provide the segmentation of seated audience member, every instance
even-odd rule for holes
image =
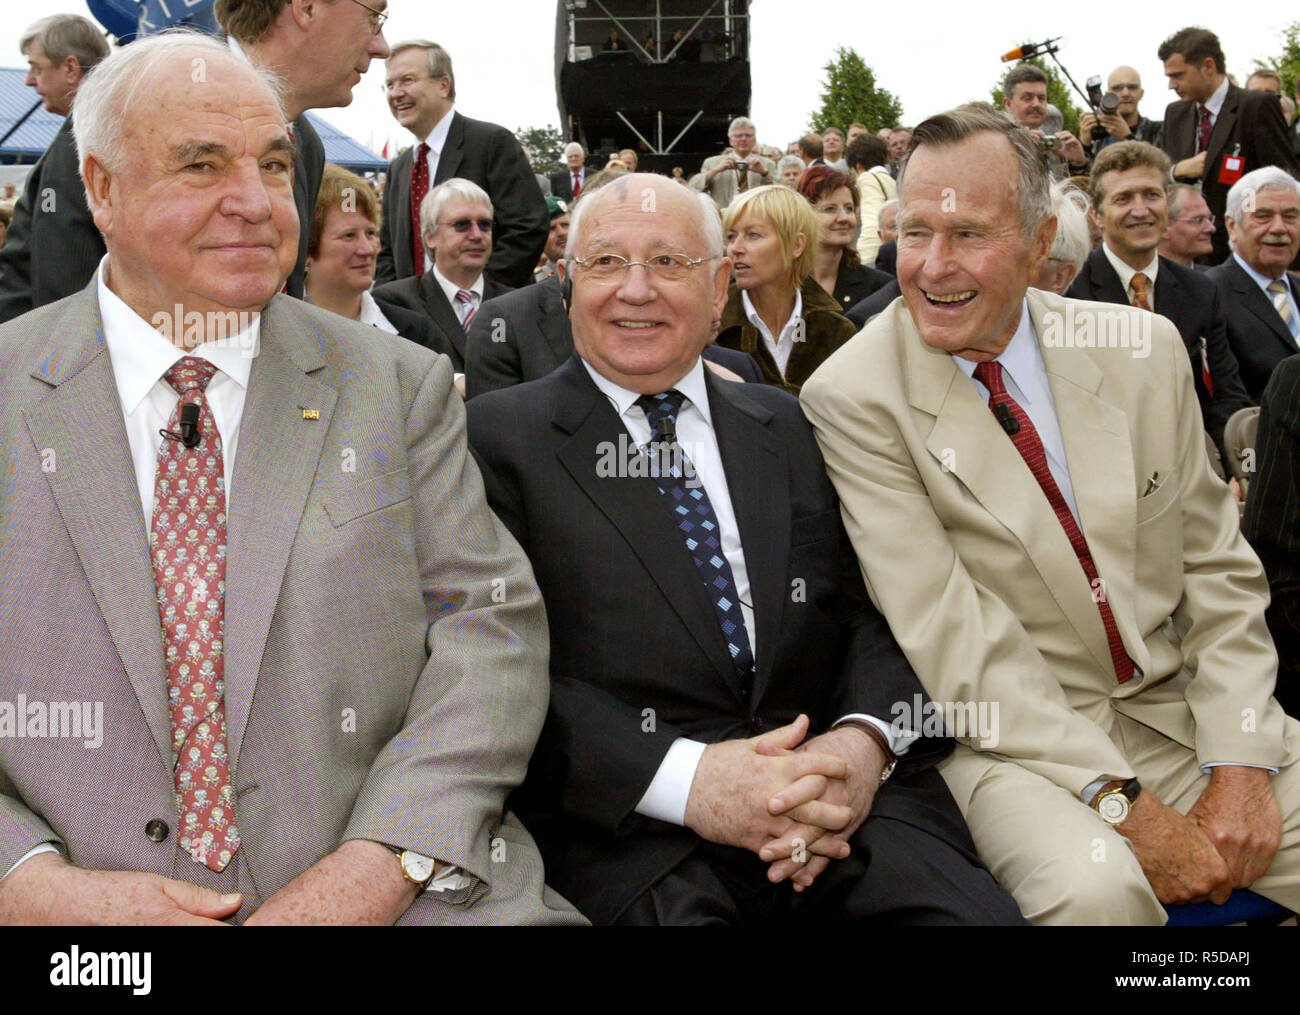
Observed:
[[[629,148],[619,150],[618,158],[626,167],[629,172],[636,172],[639,160],[637,152]]]
[[[617,28],[611,28],[607,39],[602,46],[602,52],[612,52],[625,51],[627,48],[621,38]]]
[[[805,172],[798,189],[801,195],[812,205],[820,226],[815,249],[813,278],[824,291],[831,294],[837,306],[846,310],[890,282],[892,276],[862,264],[853,245],[853,238],[858,225],[858,188],[851,177],[825,166],[815,166]]]
[[[778,186],[766,186],[738,197],[727,210],[723,223],[734,282],[723,313],[716,344],[752,355],[761,367],[764,381],[795,394],[817,366],[854,334],[856,329],[840,312],[836,302],[812,277],[820,225],[809,203],[798,194]]]
[[[108,253],[84,290],[0,327],[0,546],[6,607],[0,610],[0,701],[94,701],[98,742],[66,737],[0,741],[0,924],[262,925],[584,923],[542,880],[542,859],[526,830],[506,810],[506,798],[522,781],[547,710],[549,643],[544,603],[523,550],[489,508],[465,439],[464,415],[447,362],[425,349],[280,293],[300,251],[291,141],[279,86],[210,35],[178,31],[142,37],[108,55],[77,93],[77,143],[88,200]]]
[[[1269,580],[1271,599],[1265,616],[1278,653],[1279,665],[1275,696],[1289,716],[1300,717],[1300,358],[1292,357],[1277,366],[1260,399],[1261,408],[1256,443],[1256,472],[1250,484],[1242,524],[1243,532],[1259,556]]]
[[[843,131],[836,127],[829,127],[822,133],[823,153],[822,157],[825,164],[844,173],[849,170],[848,163],[844,160],[845,138]]]
[[[1087,219],[1090,203],[1087,195],[1068,181],[1059,181],[1052,186],[1052,210],[1057,222],[1055,235],[1047,259],[1036,280],[1034,287],[1060,295],[1065,294],[1090,254]]]
[[[1165,904],[1207,899],[1220,903],[1244,886],[1294,911],[1300,904],[1300,728],[1272,699],[1278,660],[1264,620],[1269,588],[1259,560],[1241,534],[1237,503],[1211,470],[1186,351],[1173,324],[1156,314],[1062,298],[1027,286],[1049,253],[1054,229],[1048,178],[1031,137],[985,104],[934,115],[917,127],[901,176],[899,275],[904,297],[823,365],[804,386],[800,401],[815,430],[870,592],[932,699],[970,708],[998,703],[997,744],[967,735],[940,766],[985,862],[1032,922],[1043,924],[1164,924]],[[1098,329],[1118,321],[1145,343],[1123,348],[1096,343]],[[1107,172],[1100,181],[1108,196],[1116,182]]]
[[[1160,256],[1189,268],[1205,271],[1205,266],[1197,264],[1195,259],[1211,253],[1216,222],[1199,188],[1188,184],[1176,183],[1166,187],[1169,223],[1158,248]]]
[[[897,224],[898,202],[896,198],[885,202],[880,208],[877,229],[877,234],[880,240],[875,262],[876,268],[892,276],[896,274],[897,238]]]
[[[1223,264],[1208,270],[1205,275],[1217,286],[1227,312],[1229,341],[1240,368],[1242,379],[1251,399],[1258,400],[1278,364],[1298,351],[1300,340],[1300,282],[1286,270],[1300,251],[1300,183],[1278,167],[1263,167],[1246,174],[1229,190],[1226,202],[1227,226],[1232,254]]]
[[[430,347],[451,358],[456,374],[465,373],[466,336],[470,325],[485,300],[510,292],[509,288],[487,279],[484,273],[493,249],[493,207],[487,193],[471,181],[453,178],[431,189],[421,205],[420,220],[423,242],[432,261],[432,269],[423,275],[407,277],[375,288],[374,299],[385,309],[398,308],[419,313],[431,326],[435,338]]]
[[[559,278],[552,276],[544,281],[487,301],[471,326],[466,349],[466,384],[468,397],[544,377],[573,355],[573,342],[569,319]],[[750,356],[711,344],[703,354],[711,367],[722,367],[747,381],[761,382],[763,378],[758,365]],[[603,170],[591,176],[578,201],[627,174],[616,170]]]
[[[1171,163],[1161,150],[1145,142],[1125,141],[1104,148],[1094,162],[1089,183],[1094,214],[1104,230],[1102,247],[1092,253],[1068,292],[1075,299],[1127,304],[1162,315],[1174,323],[1182,337],[1193,370],[1196,391],[1205,429],[1222,452],[1224,426],[1232,413],[1250,404],[1227,335],[1227,324],[1219,291],[1205,275],[1159,257],[1157,249],[1167,227],[1166,184]]]
[[[806,168],[816,164],[824,164],[823,155],[824,147],[820,136],[814,133],[804,134],[796,143],[797,147],[797,152],[804,162]]]
[[[802,159],[797,156],[789,155],[781,158],[777,164],[778,182],[782,185],[794,189],[798,189],[798,183],[806,168]]]
[[[369,291],[374,279],[381,221],[380,202],[373,189],[360,176],[327,162],[310,225],[305,286],[306,299],[314,305],[428,347],[435,348],[435,333],[432,324],[422,314],[398,307],[382,310]]]
[[[876,260],[881,242],[878,229],[879,211],[886,201],[896,199],[898,186],[889,173],[887,164],[889,155],[887,146],[878,138],[864,134],[850,144],[846,153],[846,160],[855,179],[861,202],[861,231],[857,241],[857,252],[862,263],[869,264]]]
[[[896,702],[923,702],[920,686],[861,585],[811,431],[793,399],[772,387],[721,382],[699,360],[727,293],[728,267],[713,206],[658,176],[621,179],[578,203],[565,267],[576,353],[546,378],[468,402],[469,430],[491,504],[531,554],[552,629],[550,712],[519,801],[541,844],[551,881],[597,924],[838,925],[846,923],[1020,923],[1015,907],[982,868],[933,763],[952,748],[946,737],[909,738],[886,726]],[[645,470],[602,471],[602,448],[626,447],[648,464]],[[658,319],[629,342],[627,322]],[[761,189],[739,200],[742,209],[761,197]],[[788,201],[802,201],[784,188],[769,187]],[[789,596],[792,581],[808,595]]]
[[[546,246],[540,263],[534,274],[534,282],[540,282],[554,275],[558,262],[562,259],[567,238],[570,220],[569,205],[555,197],[549,197],[547,201],[551,227]]]

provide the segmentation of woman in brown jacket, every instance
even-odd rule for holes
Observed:
[[[745,352],[759,362],[765,381],[797,396],[803,383],[825,359],[856,333],[856,327],[841,314],[834,300],[811,278],[820,223],[808,202],[789,188],[774,185],[755,188],[739,196],[726,210],[723,226],[735,281],[723,314],[716,344]]]

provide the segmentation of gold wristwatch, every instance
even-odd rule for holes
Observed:
[[[433,859],[409,850],[401,849],[390,844],[383,844],[398,857],[400,868],[405,879],[409,882],[417,886],[418,894],[423,892],[434,877],[436,865]]]

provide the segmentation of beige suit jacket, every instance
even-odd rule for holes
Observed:
[[[1163,318],[1127,308],[1070,300],[1029,289],[1028,306],[1040,340],[1083,529],[1128,653],[1143,675],[1122,685],[1117,681],[1093,591],[1058,520],[1016,448],[950,355],[925,345],[901,297],[823,365],[802,389],[801,402],[814,426],[869,588],[929,693],[938,702],[990,701],[999,703],[997,757],[1010,759],[1076,794],[1098,777],[1129,778],[1135,773],[1107,732],[1117,711],[1194,750],[1200,762],[1234,762],[1276,766],[1284,758],[1283,713],[1271,696],[1278,661],[1263,618],[1269,594],[1260,563],[1239,532],[1238,511],[1226,487],[1210,471],[1189,363],[1176,329]],[[1106,322],[1148,331],[1149,356],[1135,357],[1132,349],[1065,347]],[[974,785],[953,787],[964,810]]]

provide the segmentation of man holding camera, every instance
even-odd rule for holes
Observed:
[[[1089,156],[1076,136],[1064,130],[1054,133],[1045,133],[1043,127],[1048,115],[1048,76],[1042,69],[1030,63],[1020,63],[1005,75],[1003,106],[1011,118],[1029,131],[1042,154],[1044,164],[1053,180],[1057,180],[1088,172]]]
[[[725,209],[735,197],[751,188],[774,183],[775,163],[756,152],[756,129],[752,120],[738,116],[729,126],[728,136],[730,147],[721,154],[705,160],[700,171],[690,182],[692,188],[709,194],[720,209]]]
[[[1094,159],[1102,149],[1117,141],[1132,140],[1155,143],[1162,123],[1142,116],[1138,110],[1138,105],[1144,94],[1139,73],[1132,67],[1122,66],[1114,69],[1107,78],[1107,92],[1105,96],[1100,95],[1100,88],[1094,103],[1095,111],[1083,112],[1079,122],[1080,136],[1089,147],[1091,155]],[[1106,101],[1107,96],[1114,96],[1116,107],[1112,113],[1107,111],[1111,103]],[[1093,82],[1099,79],[1089,79],[1089,97],[1093,97]]]

